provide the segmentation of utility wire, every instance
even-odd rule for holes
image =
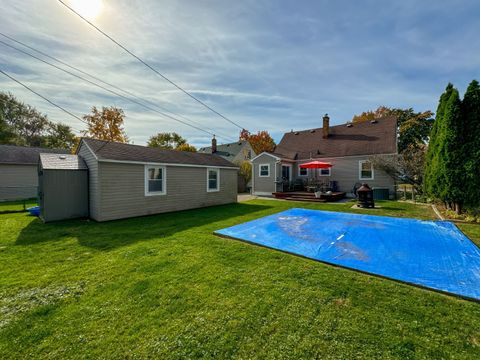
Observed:
[[[57,69],[82,80],[90,84],[100,88],[117,96],[128,101],[132,102],[136,104],[159,114],[163,116],[184,124],[191,127],[203,132],[211,136],[215,134],[204,129],[194,125],[188,123],[182,120],[176,118],[163,112],[159,111],[136,100],[125,96],[115,91],[114,91],[87,79],[81,76],[64,69],[58,66],[29,53],[14,46],[6,43],[1,40],[0,39],[0,43],[6,46],[14,49],[20,52],[38,60]]]
[[[67,110],[66,109],[50,100],[23,83],[7,73],[1,69],[0,68],[0,73],[1,73],[15,82],[44,100],[53,106],[59,109],[78,120],[88,125],[88,122],[87,122],[78,116]]]
[[[84,17],[63,1],[62,0],[58,0],[60,3],[83,20],[122,49],[141,63],[148,68],[182,92],[194,100],[199,103],[212,112],[219,116],[233,125],[243,130],[245,128],[240,125],[222,114],[211,107],[181,87],[164,75],[157,70],[132,52],[98,27]]]
[[[35,52],[55,61],[65,66],[78,72],[88,76],[93,79],[122,92],[131,96],[138,100],[142,101],[167,112],[171,114],[181,118],[196,125],[201,126],[202,125],[184,116],[175,113],[149,100],[141,98],[129,91],[121,88],[120,87],[105,81],[98,77],[78,68],[67,63],[61,60],[20,41],[0,32],[0,35]],[[220,134],[219,138],[222,138],[229,141],[229,136]],[[206,129],[218,135],[218,131],[216,131],[203,125]],[[17,48],[14,49],[18,50]]]

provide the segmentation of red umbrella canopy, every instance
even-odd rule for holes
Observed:
[[[321,168],[319,169],[327,168],[331,168],[333,165],[330,163],[318,161],[312,161],[307,163],[301,164],[300,165],[301,168]]]

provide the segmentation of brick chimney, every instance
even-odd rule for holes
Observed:
[[[217,141],[215,137],[215,136],[214,134],[212,140],[211,144],[212,154],[217,152]]]
[[[328,114],[325,114],[323,118],[323,129],[322,127],[323,133],[323,138],[325,139],[329,137],[329,118]]]

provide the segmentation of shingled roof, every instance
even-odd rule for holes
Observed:
[[[106,160],[128,161],[147,162],[173,164],[197,165],[208,166],[236,167],[237,166],[219,156],[211,154],[206,154],[172,150],[166,150],[158,148],[135,145],[115,142],[111,142],[88,138],[82,138],[82,140],[95,154],[99,160],[105,159]]]
[[[81,157],[77,155],[66,154],[62,154],[40,153],[40,161],[41,165],[44,170],[88,170],[88,168],[84,161]]]
[[[217,150],[215,154],[220,156],[230,161],[232,161],[240,152],[244,146],[249,142],[245,140],[241,140],[233,143],[223,144],[217,145]],[[211,154],[212,152],[212,147],[211,146],[207,147],[203,147],[198,150],[200,153],[204,153]]]
[[[285,133],[279,144],[276,147],[273,154],[279,157],[289,159],[295,160],[317,158],[340,157],[359,155],[390,154],[397,152],[397,119],[393,116],[379,119],[373,122],[368,121],[357,123],[345,124],[329,127],[329,137],[324,140],[321,128]]]
[[[69,150],[63,149],[56,149],[36,147],[28,147],[9,145],[0,145],[0,163],[9,164],[33,165],[37,165],[39,158],[39,154],[43,153],[69,154]]]

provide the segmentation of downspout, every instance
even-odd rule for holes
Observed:
[[[252,166],[252,185],[251,194],[254,195],[255,195],[255,165],[251,160],[250,162]]]
[[[277,160],[275,163],[275,168],[274,185],[274,192],[277,192],[277,164],[281,163],[281,160]]]

